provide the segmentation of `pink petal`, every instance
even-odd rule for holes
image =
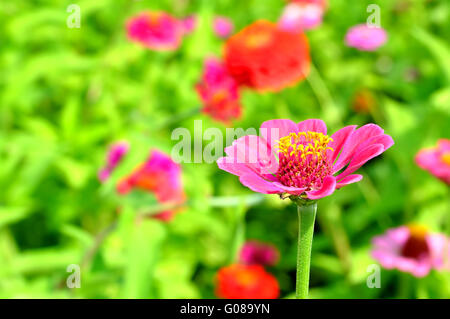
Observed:
[[[329,162],[334,163],[342,148],[345,144],[348,139],[357,127],[356,125],[350,125],[352,126],[347,126],[341,129],[334,133],[331,137],[334,140],[327,145],[333,149],[333,151],[329,150],[327,152],[327,156],[332,159]]]
[[[353,183],[358,182],[361,180],[362,180],[363,176],[358,174],[352,174],[354,175],[349,175],[340,180],[336,185],[336,189],[338,189],[349,184]]]
[[[246,164],[240,163],[239,162],[236,158],[229,156],[227,157],[222,157],[217,160],[218,167],[223,170],[237,176],[239,176],[253,172]]]
[[[281,193],[283,191],[277,187],[272,183],[265,180],[261,177],[259,176],[255,173],[249,173],[251,174],[247,174],[240,176],[240,182],[244,185],[248,187],[250,189],[256,192],[267,194]]]
[[[270,120],[262,123],[260,130],[260,135],[268,142],[269,146],[273,149],[277,144],[280,138],[287,136],[291,133],[297,133],[298,129],[297,124],[290,120],[284,119],[277,119],[275,120]]]
[[[376,145],[371,145],[367,147],[363,150],[356,154],[352,159],[348,167],[340,174],[335,178],[338,180],[340,180],[357,170],[369,160],[381,154],[384,150],[384,146],[381,144],[374,144]]]
[[[356,148],[355,153],[357,153],[368,146],[374,144],[382,144],[384,147],[384,152],[394,144],[393,138],[388,135],[385,134],[372,137],[367,140],[359,145],[357,149]]]
[[[231,147],[227,147],[225,150],[228,155],[237,161],[237,163],[245,164],[259,174],[272,174],[278,171],[278,162],[275,154],[267,145],[266,141],[255,135],[246,135],[234,141]]]
[[[294,195],[300,195],[304,192],[306,188],[302,188],[292,187],[286,186],[278,182],[274,182],[273,184],[280,189],[287,193]]]
[[[321,188],[317,190],[306,192],[308,198],[313,200],[315,199],[319,199],[332,194],[336,188],[336,178],[332,176],[328,176],[324,178]]]
[[[434,150],[430,149],[423,149],[416,154],[415,160],[418,166],[424,169],[428,169],[439,163],[439,157],[438,159],[437,154]]]
[[[354,131],[343,146],[341,153],[338,159],[333,168],[333,172],[337,172],[345,166],[350,160],[353,156],[358,146],[373,136],[382,135],[384,132],[380,127],[374,124],[367,124]]]
[[[305,132],[309,131],[314,132],[319,132],[324,134],[325,136],[327,133],[327,129],[326,125],[323,120],[317,119],[309,119],[298,123],[298,131],[301,132]]]

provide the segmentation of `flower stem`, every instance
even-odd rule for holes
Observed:
[[[298,204],[298,215],[299,227],[298,242],[297,265],[296,292],[296,299],[306,299],[308,296],[309,288],[310,266],[312,242],[314,231],[314,226],[317,207],[317,202],[310,202],[312,203]]]

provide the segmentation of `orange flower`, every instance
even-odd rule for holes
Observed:
[[[295,84],[306,77],[309,71],[310,56],[309,55],[309,48],[306,36],[302,33],[296,34],[280,30],[276,25],[268,21],[260,20],[248,26],[233,36],[229,38],[225,46],[225,63],[230,73],[237,81],[240,85],[244,85],[260,91],[278,91],[284,88]]]
[[[231,299],[276,299],[279,295],[279,286],[275,277],[265,271],[263,267],[259,265],[248,265],[234,264],[219,270],[217,277],[217,282],[216,293],[220,298]]]
[[[357,91],[353,97],[352,104],[354,111],[358,113],[370,113],[371,110],[375,107],[377,103],[376,99],[374,95],[370,90],[366,89],[362,89]]]

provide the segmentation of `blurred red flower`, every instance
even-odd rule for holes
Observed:
[[[305,78],[309,71],[310,58],[309,53],[309,46],[306,36],[302,33],[293,33],[280,30],[276,24],[267,21],[261,20],[248,26],[228,39],[225,46],[225,63],[231,75],[236,79],[239,84],[261,91],[277,91],[289,86],[293,85]]]
[[[228,73],[226,69],[222,63],[214,58],[207,58],[204,65],[204,70],[201,82],[196,85],[196,89],[203,103],[203,113],[210,115],[214,119],[228,124],[231,120],[239,118],[241,115],[241,108],[239,90],[237,83]]]
[[[169,204],[180,205],[184,203],[186,197],[183,188],[181,178],[181,167],[176,163],[167,155],[157,150],[153,150],[148,160],[134,171],[131,175],[120,181],[117,185],[117,189],[120,194],[126,194],[135,188],[145,190],[153,193],[160,204]],[[153,217],[166,221],[171,220],[175,214],[181,209],[175,208],[159,213]]]
[[[258,265],[248,265],[234,264],[220,269],[217,276],[217,282],[216,293],[220,298],[231,299],[276,299],[279,295],[279,284],[274,276],[266,272],[262,266]]]

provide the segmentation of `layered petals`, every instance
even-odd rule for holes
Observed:
[[[314,200],[322,198],[330,195],[335,191],[336,187],[336,178],[333,176],[328,176],[324,178],[321,188],[316,190],[306,192],[308,198],[312,200]]]
[[[275,246],[270,244],[265,243],[253,240],[246,242],[241,249],[239,255],[239,259],[240,263],[250,265],[254,264],[264,266],[274,266],[278,262],[279,258],[279,252]]]
[[[216,293],[218,297],[226,299],[274,299],[278,298],[280,292],[278,282],[274,276],[264,270],[263,266],[252,264],[253,265],[234,264],[220,269],[217,275]]]
[[[148,12],[143,12],[129,19],[126,24],[128,37],[131,41],[136,42],[152,50],[159,51],[172,51],[176,49],[180,46],[185,30],[184,24],[170,14],[160,11],[146,11]]]
[[[446,139],[442,139],[438,141],[438,142],[436,147],[429,148],[420,150],[417,154],[415,158],[416,164],[423,169],[426,170],[433,175],[448,185],[450,185],[450,140]]]
[[[205,59],[203,76],[201,80],[196,86],[196,90],[203,104],[202,112],[210,116],[215,120],[227,124],[231,121],[240,118],[242,111],[242,107],[240,101],[240,95],[239,88],[235,80],[230,75],[222,63],[218,60],[214,58]]]
[[[378,261],[383,268],[390,269],[397,269],[401,271],[410,273],[416,277],[424,277],[433,269],[442,269],[444,265],[444,261],[449,257],[447,248],[448,240],[444,235],[429,232],[422,226],[410,225],[408,226],[402,226],[388,230],[385,234],[374,237],[372,241],[372,257]]]
[[[284,197],[295,196],[315,200],[331,195],[335,190],[349,184],[362,180],[362,175],[352,174],[368,161],[382,153],[393,145],[393,141],[378,125],[368,124],[358,129],[354,126],[347,126],[334,133],[331,138],[327,136],[327,128],[323,120],[313,119],[303,121],[297,124],[291,120],[280,119],[267,121],[261,124],[260,132],[261,137],[252,135],[241,137],[224,150],[228,156],[221,158],[217,161],[219,168],[238,176],[242,184],[254,191],[267,194],[278,193]],[[338,173],[344,167],[342,172]]]
[[[383,28],[379,27],[371,26],[365,24],[361,24],[351,27],[347,32],[345,38],[345,42],[347,46],[356,48],[361,51],[373,51],[377,49],[381,46],[386,42],[388,37],[386,32]]]
[[[278,91],[295,84],[305,78],[309,72],[310,59],[308,42],[306,36],[302,33],[292,33],[281,30],[274,24],[267,21],[261,20],[255,22],[229,38],[225,44],[224,57],[225,63],[230,73],[240,85],[245,86],[260,91]]]

